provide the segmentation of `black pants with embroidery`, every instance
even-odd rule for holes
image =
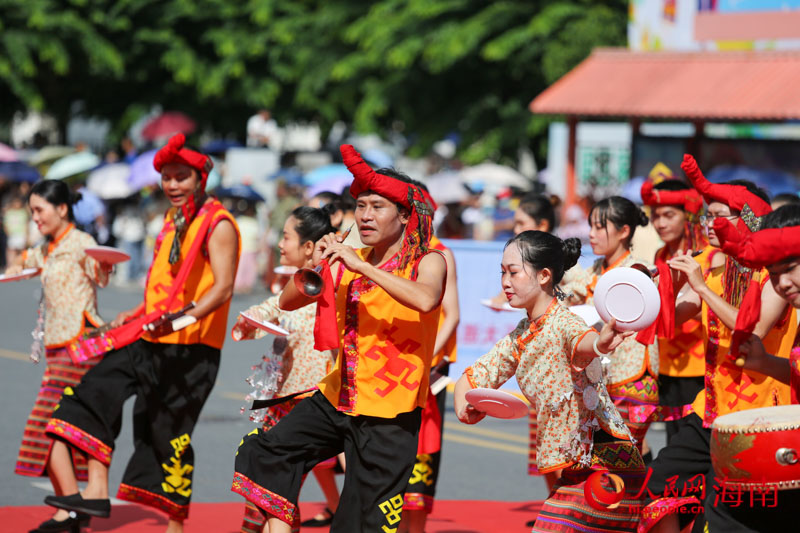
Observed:
[[[82,450],[105,464],[110,464],[115,441],[121,429],[123,403],[132,396],[136,396],[133,415],[134,452],[125,471],[117,498],[157,507],[174,519],[181,520],[187,516],[192,490],[192,475],[194,468],[194,456],[191,444],[191,436],[203,406],[213,388],[220,362],[220,350],[201,344],[186,345],[158,344],[140,340],[110,353],[87,373],[71,394],[65,393],[48,426],[48,433]]]
[[[366,416],[351,416],[337,411],[322,393],[318,392],[304,400],[267,432],[256,430],[245,436],[237,452],[232,490],[242,495],[265,513],[276,517],[289,524],[296,523],[299,491],[304,475],[318,463],[343,451],[346,459],[344,486],[330,532],[375,532],[395,529],[400,520],[405,489],[415,461],[421,416],[421,407],[390,419]]]

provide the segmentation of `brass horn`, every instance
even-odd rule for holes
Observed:
[[[310,268],[302,268],[293,274],[293,282],[298,291],[305,296],[311,298],[317,298],[321,295],[323,287],[323,280],[321,274],[322,266],[318,265],[312,269]]]

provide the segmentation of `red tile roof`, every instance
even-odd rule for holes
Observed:
[[[776,121],[800,119],[800,51],[694,52],[636,52],[623,49],[597,49],[589,57],[534,99],[529,106],[533,113],[576,115],[587,117],[631,117],[694,120],[754,121]]]

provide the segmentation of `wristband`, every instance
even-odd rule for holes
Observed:
[[[595,353],[597,356],[602,358],[607,356],[609,354],[607,353],[600,352],[597,345],[597,343],[599,339],[599,335],[598,335],[593,343],[593,349]]]

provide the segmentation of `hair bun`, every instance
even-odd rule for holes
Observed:
[[[648,225],[650,221],[649,222],[649,218],[645,212],[640,208],[638,208],[638,217],[639,215],[638,225],[642,226],[643,227]]]
[[[553,208],[558,208],[561,204],[562,203],[561,199],[558,195],[552,194],[550,195],[549,196],[549,200]]]
[[[580,259],[582,244],[579,238],[568,238],[562,241],[562,249],[564,253],[564,271],[568,270],[577,264],[579,257]]]
[[[70,205],[74,205],[81,201],[83,196],[81,192],[74,192],[70,194]]]

